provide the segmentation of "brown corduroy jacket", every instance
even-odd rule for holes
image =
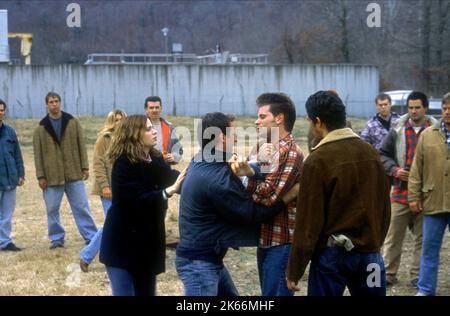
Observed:
[[[287,271],[287,278],[292,281],[298,281],[302,277],[309,261],[321,250],[326,247],[327,239],[333,234],[344,234],[353,242],[356,251],[367,252],[378,252],[382,245],[388,229],[390,218],[389,184],[378,153],[373,147],[362,140],[348,128],[331,131],[312,151],[305,162],[300,182],[300,189],[297,204],[296,225]]]
[[[56,186],[65,184],[65,182],[83,180],[83,170],[89,170],[89,163],[82,129],[78,120],[68,113],[62,112],[61,140],[59,142],[52,126],[48,115],[40,121],[39,126],[35,129],[33,139],[34,155],[36,171],[36,178],[46,178],[48,186]]]

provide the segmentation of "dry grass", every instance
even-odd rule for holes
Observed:
[[[66,199],[64,198],[61,207],[62,222],[66,229],[66,247],[55,250],[48,250],[47,224],[43,199],[35,177],[32,147],[32,134],[38,120],[18,120],[8,123],[15,125],[21,142],[26,166],[26,184],[17,190],[17,205],[13,220],[13,237],[18,246],[25,248],[21,253],[0,252],[0,295],[110,295],[109,283],[103,265],[96,260],[91,264],[89,273],[82,273],[78,268],[79,252],[83,246],[83,242],[77,230]],[[251,248],[245,248],[238,251],[230,250],[226,258],[226,263],[242,295],[260,295],[256,264],[256,250]],[[182,285],[177,276],[174,265],[175,252],[168,249],[166,262],[167,266],[166,272],[158,277],[158,295],[182,295]],[[410,233],[405,239],[403,259],[399,274],[400,283],[388,292],[389,294],[400,295],[413,295],[416,291],[409,286],[407,273],[411,259],[412,245]],[[441,253],[439,295],[450,295],[449,237],[447,233]],[[102,127],[103,118],[80,118],[86,133],[89,156],[92,162],[92,153],[97,131]],[[177,236],[178,196],[170,200],[167,222],[167,236]],[[299,117],[294,134],[302,149],[306,153],[306,138],[307,124],[305,119]],[[98,196],[89,196],[91,206],[96,223],[100,226],[104,219],[101,205]],[[168,118],[177,126],[185,125],[193,132],[192,118],[185,117],[179,118]],[[237,123],[241,126],[252,126],[254,118],[240,118]],[[355,130],[361,130],[364,120],[351,119]],[[306,277],[300,283],[302,290],[299,295],[304,295],[306,291]],[[92,181],[88,181],[87,186],[90,192]],[[185,163],[176,168],[181,169]]]

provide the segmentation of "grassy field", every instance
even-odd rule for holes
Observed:
[[[24,186],[17,189],[17,205],[13,220],[13,236],[14,242],[25,249],[20,253],[0,252],[0,295],[111,295],[109,284],[103,265],[96,260],[91,264],[89,273],[82,273],[79,268],[79,252],[84,244],[77,230],[66,198],[64,198],[61,207],[62,222],[66,229],[66,243],[64,248],[49,250],[46,215],[42,194],[36,181],[32,146],[32,133],[38,122],[37,120],[18,120],[7,122],[16,128],[22,147],[26,171],[26,182]],[[225,261],[242,295],[260,295],[256,264],[256,251],[252,248],[245,248],[238,251],[230,250]],[[158,295],[182,295],[182,285],[177,276],[174,265],[175,254],[173,250],[167,250],[166,272],[158,277]],[[399,274],[400,283],[388,291],[390,295],[415,295],[415,289],[410,286],[407,272],[411,261],[412,241],[409,232],[405,240],[403,258]],[[450,285],[449,234],[446,234],[441,254],[440,277],[438,295],[450,295]],[[103,122],[103,118],[84,117],[80,119],[86,135],[89,158],[92,162],[93,145]],[[170,199],[167,221],[167,236],[172,237],[178,236],[177,216],[178,212],[178,195]],[[298,118],[294,135],[303,151],[307,155],[306,136],[308,127],[305,118]],[[101,226],[104,219],[99,197],[90,195],[90,203],[96,223]],[[193,133],[193,118],[185,117],[168,117],[177,126],[186,126]],[[237,126],[252,126],[255,118],[238,118]],[[362,119],[351,119],[353,127],[356,131],[360,131],[364,123]],[[296,295],[305,295],[307,275],[300,282],[301,292]],[[90,193],[93,179],[89,179],[86,183]],[[176,169],[182,169],[187,163],[181,163]],[[186,143],[187,139],[181,141]]]

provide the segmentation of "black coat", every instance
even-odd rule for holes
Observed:
[[[173,184],[180,172],[171,169],[164,161],[162,157],[152,157],[152,162],[131,163],[126,156],[122,154],[113,164],[111,181],[112,193],[112,205],[108,211],[104,226],[100,252],[100,261],[108,266],[126,269],[130,271],[148,273],[156,275],[165,271],[165,236],[164,211],[167,207],[167,201],[163,200],[162,190]]]

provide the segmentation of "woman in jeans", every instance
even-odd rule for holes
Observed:
[[[164,161],[161,153],[154,148],[157,143],[156,131],[153,127],[151,121],[142,115],[134,115],[124,119],[118,127],[110,147],[109,157],[113,164],[111,182],[112,186],[112,204],[106,217],[100,251],[100,261],[105,264],[114,296],[152,296],[156,294],[156,276],[165,271],[165,236],[164,213],[168,200],[174,193],[178,193],[185,174],[171,169]]]
[[[95,144],[93,158],[94,181],[92,194],[100,196],[105,216],[111,204],[112,195],[111,188],[111,164],[106,154],[111,142],[114,131],[122,119],[126,117],[126,113],[119,109],[115,109],[108,114],[108,115],[103,129],[99,132],[97,140]],[[94,236],[88,245],[83,248],[80,253],[80,267],[83,272],[88,272],[88,267],[99,251],[103,228],[100,228]]]

